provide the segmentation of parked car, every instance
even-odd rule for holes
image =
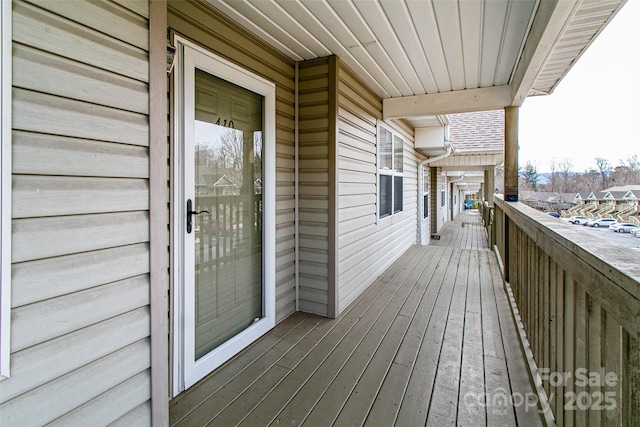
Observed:
[[[571,216],[568,221],[573,224],[576,224],[583,225],[590,219],[584,216]]]
[[[548,212],[547,214],[553,217],[558,218],[560,217],[560,214],[557,212]]]
[[[636,237],[640,238],[640,228],[639,228],[636,230],[631,232],[631,234],[635,235]]]
[[[638,226],[632,223],[618,223],[609,226],[609,230],[620,233],[630,233],[632,229],[633,230],[637,229],[639,227]]]
[[[592,219],[587,221],[584,225],[594,227],[608,227],[614,224],[617,224],[617,221],[615,219],[607,218],[601,218],[599,219]]]

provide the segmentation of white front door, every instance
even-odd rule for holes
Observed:
[[[174,152],[174,243],[174,278],[174,395],[189,387],[255,340],[275,325],[274,255],[275,115],[275,86],[201,49],[179,42],[176,72],[176,112]]]

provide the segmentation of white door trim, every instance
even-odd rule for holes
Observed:
[[[173,392],[174,396],[192,385],[275,326],[275,121],[275,85],[268,81],[223,59],[180,37],[176,37],[176,66],[174,74],[174,133],[172,185],[173,191],[172,229],[173,233],[173,287],[172,292],[173,348]],[[196,362],[194,344],[194,315],[195,309],[193,273],[191,269],[193,259],[188,248],[194,246],[187,241],[194,238],[186,233],[186,199],[193,198],[193,178],[185,175],[189,168],[185,163],[193,146],[184,142],[193,140],[193,127],[186,125],[195,121],[194,83],[196,67],[204,71],[264,96],[263,171],[263,303],[264,317]]]

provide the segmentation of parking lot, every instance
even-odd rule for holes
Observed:
[[[575,225],[576,228],[584,229],[584,231],[607,239],[618,244],[633,248],[640,251],[640,239],[628,233],[620,233],[614,232],[606,228],[598,228],[579,225]],[[565,218],[563,221],[567,221]]]

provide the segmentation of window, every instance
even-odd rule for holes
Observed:
[[[441,175],[441,207],[444,207],[446,204],[446,185],[447,187],[446,180],[446,175]]]
[[[430,183],[429,178],[429,171],[424,169],[423,170],[423,219],[429,218],[429,187]]]
[[[11,1],[3,1],[0,6],[0,65],[1,89],[0,122],[1,141],[0,160],[1,165],[0,184],[1,217],[0,222],[0,380],[8,377],[9,373],[10,335],[9,337],[10,307],[11,253],[11,138],[11,86],[12,82],[11,71]]]
[[[428,207],[429,209],[429,195],[428,193],[423,196],[423,219],[424,219],[428,218],[429,214]]]
[[[379,183],[379,217],[383,218],[403,211],[403,141],[401,137],[382,126],[378,127],[378,161]]]

